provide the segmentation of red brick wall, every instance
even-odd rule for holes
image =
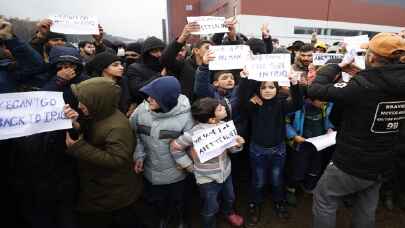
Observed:
[[[171,41],[175,38],[181,33],[183,28],[186,23],[186,17],[189,16],[199,16],[200,14],[200,7],[199,0],[167,0],[168,22],[169,41]],[[185,7],[187,6],[185,5],[192,5],[192,11],[186,11]]]

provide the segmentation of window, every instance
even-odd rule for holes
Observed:
[[[345,37],[353,36],[357,36],[361,34],[361,31],[355,30],[338,29],[331,29],[331,35],[334,36],[347,36]]]
[[[317,28],[303,27],[298,26],[294,27],[294,34],[311,34],[315,32],[318,34],[321,34],[321,30],[323,30],[321,28]]]

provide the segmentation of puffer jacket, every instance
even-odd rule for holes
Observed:
[[[231,161],[228,155],[228,151],[231,153],[235,153],[241,151],[244,147],[232,147],[226,150],[219,156],[211,159],[203,163],[201,162],[193,148],[191,148],[191,153],[190,155],[185,152],[193,146],[192,136],[198,131],[203,129],[207,129],[216,126],[213,124],[203,123],[199,123],[190,130],[186,132],[181,136],[175,140],[171,144],[171,151],[173,156],[176,161],[182,168],[186,168],[193,164],[192,169],[196,179],[197,184],[202,184],[209,183],[214,181],[218,183],[222,183],[228,178],[231,173]]]
[[[190,104],[188,98],[184,95],[180,95],[176,106],[167,112],[154,112],[149,110],[149,104],[145,101],[139,105],[133,114],[130,118],[131,126],[138,135],[138,141],[134,156],[135,160],[144,160],[144,175],[146,179],[154,185],[171,184],[183,180],[186,176],[184,171],[178,169],[175,161],[172,157],[170,151],[170,141],[177,138],[184,132],[191,129],[193,125],[193,121],[190,111]]]

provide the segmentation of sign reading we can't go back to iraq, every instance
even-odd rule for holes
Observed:
[[[72,121],[64,116],[63,108],[65,104],[63,98],[63,92],[52,92],[38,91],[36,92],[10,93],[0,94],[0,140],[30,135],[38,133],[56,130],[72,128]]]

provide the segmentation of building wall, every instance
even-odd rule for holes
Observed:
[[[399,0],[315,0],[308,1],[286,0],[266,0],[264,5],[262,0],[243,0],[241,14],[250,15],[256,15],[282,17],[300,18],[305,19],[326,20],[359,23],[382,25],[397,26],[405,26],[405,4]]]
[[[200,16],[200,0],[167,0],[168,22],[169,37],[169,41],[173,40],[174,39],[181,34],[185,24],[187,23],[186,18],[189,16]],[[189,11],[185,9],[187,5],[191,5],[192,9],[192,10]]]

